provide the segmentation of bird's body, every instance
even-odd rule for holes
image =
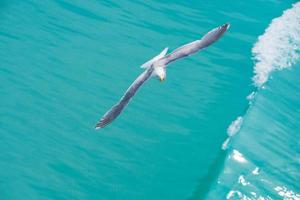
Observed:
[[[188,56],[197,52],[202,49],[207,47],[213,43],[221,37],[226,31],[229,27],[229,24],[225,24],[212,30],[205,35],[200,39],[182,46],[176,49],[169,54],[167,54],[168,48],[166,48],[159,54],[141,66],[143,68],[146,70],[132,83],[118,103],[113,106],[110,110],[106,112],[99,122],[96,125],[96,129],[102,128],[112,122],[120,114],[131,99],[144,82],[146,82],[149,78],[153,76],[158,77],[160,81],[165,80],[166,76],[166,69],[167,65],[181,58]]]

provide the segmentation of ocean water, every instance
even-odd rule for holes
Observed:
[[[61,0],[44,1],[28,0],[1,0],[0,5],[0,103],[0,199],[227,199],[300,199],[300,100],[300,50],[300,4],[295,1],[260,0],[246,1],[159,1]],[[161,83],[153,78],[144,85],[118,119],[103,129],[95,131],[94,126],[98,120],[121,96],[134,79],[142,72],[141,65],[166,47],[174,49],[181,45],[199,38],[209,30],[230,21],[231,27],[221,40],[199,53],[170,65],[167,70],[167,80]]]

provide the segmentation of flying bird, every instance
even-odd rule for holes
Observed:
[[[121,98],[118,103],[114,105],[111,109],[107,111],[96,125],[95,129],[103,128],[117,118],[141,86],[151,77],[157,77],[160,81],[164,81],[166,78],[166,67],[171,63],[181,58],[183,58],[195,53],[202,49],[207,47],[219,39],[227,30],[231,24],[227,23],[212,30],[206,34],[199,40],[197,40],[182,46],[176,49],[172,53],[167,54],[168,48],[163,49],[163,51],[153,58],[142,65],[141,68],[144,68],[145,70],[142,74],[138,76],[136,80],[132,83],[125,93]]]

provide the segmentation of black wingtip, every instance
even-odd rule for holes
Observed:
[[[227,31],[230,27],[230,23],[226,23],[223,25],[221,26],[224,27]]]
[[[95,130],[98,130],[104,127],[106,125],[102,123],[104,122],[101,121],[97,123],[95,127]]]
[[[100,129],[104,127],[103,125],[103,121],[101,120],[96,124],[95,129],[96,130]]]
[[[96,124],[95,129],[96,130],[103,128],[110,123],[110,120],[105,118],[103,118]]]

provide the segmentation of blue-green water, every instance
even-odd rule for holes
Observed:
[[[0,98],[0,199],[220,199],[263,198],[268,199],[299,198],[300,166],[300,130],[299,77],[300,73],[299,54],[299,6],[292,6],[296,1],[195,1],[106,1],[98,0],[84,1],[58,0],[46,1],[24,0],[2,0],[0,4]],[[168,68],[166,81],[161,83],[154,79],[146,83],[123,113],[114,123],[99,131],[94,130],[95,123],[121,96],[134,79],[143,71],[138,67],[167,46],[171,49],[199,38],[209,30],[226,22],[231,22],[231,27],[221,40],[202,52],[173,64]],[[227,131],[228,127],[240,115],[243,122],[239,131]],[[272,26],[272,19],[283,16],[283,11],[292,8],[294,13],[282,18]],[[266,31],[264,39],[258,40],[268,26],[279,27],[278,31]],[[225,150],[221,149],[228,134],[232,134]],[[292,36],[288,41],[272,46],[286,36]],[[250,103],[246,98],[252,91],[256,92]]]

